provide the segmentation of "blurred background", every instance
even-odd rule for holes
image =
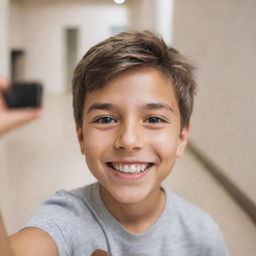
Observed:
[[[256,162],[255,146],[256,142],[255,128],[256,124],[256,81],[255,68],[256,53],[255,49],[256,37],[256,0],[220,0],[211,1],[201,0],[71,0],[0,0],[0,74],[12,80],[39,80],[44,84],[43,117],[0,138],[0,192],[1,206],[9,234],[15,232],[36,210],[39,203],[46,199],[59,189],[69,189],[93,182],[94,178],[90,174],[79,151],[72,114],[71,83],[72,73],[77,63],[88,49],[96,43],[121,31],[148,29],[156,32],[188,58],[198,67],[197,76],[199,87],[192,120],[192,130],[189,147],[184,158],[178,160],[171,176],[166,180],[165,185],[208,212],[218,222],[227,242],[231,256],[249,256],[256,255],[256,174],[255,170]]]

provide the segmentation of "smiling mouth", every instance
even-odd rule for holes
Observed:
[[[110,162],[105,163],[111,168],[116,171],[119,172],[124,173],[128,173],[132,174],[136,173],[141,173],[148,169],[149,168],[154,165],[154,163],[150,163],[132,164],[121,164]]]

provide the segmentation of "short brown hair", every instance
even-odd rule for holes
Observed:
[[[73,94],[73,107],[75,120],[77,127],[81,127],[82,125],[84,103],[87,92],[91,92],[105,86],[114,76],[123,71],[134,68],[149,66],[154,67],[160,70],[171,79],[178,103],[181,117],[181,130],[189,122],[193,107],[196,84],[193,74],[194,68],[178,51],[171,47],[168,47],[162,39],[150,31],[143,31],[141,32],[136,31],[132,32],[122,32],[99,43],[90,49],[83,57],[77,66],[75,70],[72,82]]]

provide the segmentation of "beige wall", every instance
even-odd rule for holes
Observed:
[[[199,68],[198,73],[199,90],[192,125],[192,132],[191,141],[223,170],[228,177],[236,184],[256,203],[256,188],[255,184],[256,176],[255,168],[256,164],[256,137],[255,133],[256,119],[256,77],[255,73],[256,63],[256,52],[255,48],[256,40],[256,18],[255,14],[256,6],[256,1],[252,0],[241,1],[237,0],[219,0],[213,1],[195,0],[191,1],[183,0],[175,0],[174,33],[173,37],[174,45],[194,61]]]
[[[0,75],[4,76],[8,76],[9,72],[9,64],[8,45],[9,43],[8,38],[8,34],[9,8],[9,0],[1,0],[0,3]]]
[[[130,24],[130,28],[134,30],[150,30],[156,32],[162,36],[166,43],[170,44],[172,40],[173,16],[173,6],[174,0],[129,0],[127,2],[129,17]]]
[[[128,1],[127,1],[129,17],[130,25],[130,29],[135,30],[142,30],[146,29],[154,31],[155,29],[155,21],[154,4],[154,0],[130,0]]]
[[[26,53],[25,79],[40,79],[48,92],[64,92],[66,84],[64,70],[65,72],[64,35],[64,29],[68,27],[77,27],[80,31],[78,55],[80,59],[87,49],[96,43],[110,36],[112,26],[127,26],[127,10],[125,5],[119,5],[107,0],[93,1],[89,0],[85,1],[34,1],[25,0],[21,1],[12,1],[10,11],[10,47],[24,49]]]

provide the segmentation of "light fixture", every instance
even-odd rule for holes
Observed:
[[[120,4],[122,4],[126,1],[124,0],[114,0],[115,3]]]

